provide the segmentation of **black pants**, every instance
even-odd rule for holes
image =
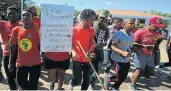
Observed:
[[[1,68],[2,66],[3,55],[3,51],[1,45],[0,46],[0,72],[2,72]]]
[[[82,63],[74,61],[73,62],[73,74],[74,78],[72,80],[72,85],[75,86],[81,83],[82,79],[82,74],[83,76],[83,80],[81,88],[81,90],[87,90],[89,86],[90,78],[90,64],[88,63]],[[83,75],[82,73],[83,71]]]
[[[14,69],[11,73],[8,68],[9,62],[9,56],[4,56],[3,59],[3,63],[6,75],[8,83],[10,90],[17,90],[16,84],[15,79],[16,81],[16,67],[14,67]],[[14,65],[15,65],[15,64],[14,63]]]
[[[104,59],[104,53],[103,49],[100,49],[96,48],[95,50],[96,58],[92,60],[92,63],[97,73],[99,73],[101,69],[101,68],[103,65],[102,66]],[[97,78],[94,71],[92,70],[91,69],[92,72],[91,79],[90,83],[92,87],[94,87],[96,82]]]
[[[36,65],[36,66],[29,67],[23,66],[17,69],[17,80],[19,85],[21,89],[26,90],[37,90],[38,88],[38,84],[41,71],[41,66],[40,65]],[[29,79],[28,77],[29,75]]]
[[[116,67],[117,71],[116,69],[117,72],[116,72],[118,79],[114,84],[113,87],[117,89],[118,89],[123,82],[124,82],[127,77],[129,71],[130,65],[129,61],[128,63],[125,63],[117,62]]]

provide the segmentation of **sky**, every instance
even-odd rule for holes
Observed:
[[[171,13],[171,0],[32,0],[35,1],[37,5],[40,5],[41,3],[56,4],[61,5],[65,5],[66,3],[71,6],[75,6],[75,9],[78,10],[82,10],[86,8],[90,8],[95,10],[106,9],[113,9],[124,10],[128,10],[145,11],[151,11],[149,10],[161,11],[163,13]]]

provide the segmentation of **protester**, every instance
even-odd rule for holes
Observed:
[[[120,18],[116,18],[112,21],[112,25],[108,26],[109,30],[109,36],[108,43],[106,44],[109,44],[109,42],[113,35],[115,33],[121,29],[123,20]],[[111,56],[109,56],[111,52],[110,49],[109,47],[108,49],[108,45],[107,45],[103,48],[104,50],[104,56],[105,54],[104,60],[104,64],[111,62],[109,61],[110,57]]]
[[[107,26],[106,27],[105,22],[106,18],[107,20],[108,14],[106,14],[106,10],[105,12],[101,12],[98,16],[98,20],[93,23],[93,26],[95,34],[94,38],[96,45],[95,50],[96,58],[93,60],[92,61],[96,71],[99,72],[101,67],[104,60],[104,58],[103,47],[107,45],[107,41],[109,37],[109,30]],[[97,78],[95,74],[96,73],[93,73],[91,78],[91,82],[90,85],[92,89],[95,89],[95,83]]]
[[[18,10],[15,8],[17,7],[11,6],[7,8],[7,16],[9,21],[1,21],[0,24],[0,34],[2,39],[1,44],[2,42],[3,54],[3,63],[5,71],[7,78],[7,79],[9,86],[10,90],[17,90],[16,83],[15,84],[16,76],[16,66],[12,72],[10,72],[8,68],[9,62],[9,58],[10,54],[9,49],[9,42],[11,35],[12,29],[17,26],[22,26],[20,25],[22,24],[17,21],[18,17],[18,12],[17,14]],[[14,62],[15,64],[15,61]]]
[[[109,74],[111,66],[112,66],[113,62],[111,59],[111,53],[112,53],[111,49],[108,45],[109,45],[109,41],[110,41],[114,33],[115,33],[121,29],[123,20],[120,18],[116,18],[112,21],[112,25],[108,26],[109,30],[109,37],[108,42],[106,46],[102,49],[104,49],[104,60],[103,64],[106,65],[105,74],[104,83],[107,89],[108,87],[108,80],[107,80],[109,76],[110,74]],[[112,74],[112,77],[113,76],[115,76],[115,74]]]
[[[62,87],[64,80],[65,73],[68,68],[69,68],[70,62],[70,57],[69,52],[46,52],[44,58],[44,65],[45,67],[48,71],[48,77],[51,83],[50,86],[50,90],[53,90],[54,88],[55,81],[58,80],[58,86],[57,90],[64,90],[64,88],[62,88]],[[56,77],[56,76],[56,71],[58,75],[58,77]]]
[[[78,40],[82,46],[84,50],[90,57],[94,57],[95,54],[93,53],[94,45],[94,31],[92,27],[90,26],[92,25],[96,15],[94,11],[90,9],[85,9],[81,12],[80,16],[81,22],[74,27],[73,32],[73,45],[72,54],[73,66],[72,71],[73,69],[73,74],[74,78],[70,81],[69,86],[69,90],[72,90],[74,86],[75,86],[81,83],[82,80],[82,83],[81,90],[87,90],[89,86],[90,80],[90,73],[91,67],[89,63],[88,58],[85,57],[83,52],[78,44]],[[83,75],[83,80],[82,78]]]
[[[112,51],[111,58],[115,63],[116,61],[116,69],[118,70],[115,70],[117,74],[118,80],[114,83],[113,88],[113,90],[118,90],[120,86],[124,81],[127,77],[130,66],[130,61],[129,63],[130,59],[131,49],[133,45],[134,40],[133,39],[133,34],[131,32],[134,27],[135,27],[134,20],[130,19],[127,19],[123,21],[123,30],[119,30],[121,31],[115,33],[112,37],[111,41],[112,41],[111,47]]]
[[[22,18],[23,26],[21,27],[15,27],[12,31],[12,33],[11,38],[9,42],[11,46],[10,57],[10,63],[9,70],[12,71],[13,71],[15,65],[14,62],[17,55],[16,68],[17,66],[17,81],[20,87],[20,89],[25,90],[37,90],[38,88],[38,84],[41,71],[41,65],[40,67],[41,62],[40,57],[40,49],[39,44],[40,42],[39,31],[34,24],[32,20],[32,13],[27,9],[26,9],[22,11],[22,15],[21,20]],[[17,52],[18,50],[18,54]]]
[[[154,60],[152,56],[152,51],[154,48],[156,41],[162,36],[157,32],[156,32],[158,29],[164,26],[161,21],[162,19],[158,17],[154,17],[149,20],[150,25],[145,28],[137,30],[134,35],[134,50],[137,56],[138,60],[134,60],[134,65],[136,69],[136,70],[131,77],[131,83],[132,81],[131,86],[130,84],[132,90],[135,90],[136,88],[136,83],[140,75],[142,75],[144,73],[144,69],[147,65],[151,70],[147,72],[149,76],[149,74],[154,74]],[[152,72],[150,73],[149,73],[150,71]]]
[[[33,22],[36,26],[38,29],[39,30],[40,30],[40,26],[41,22],[39,17],[37,15],[37,10],[35,6],[30,6],[32,7],[29,7],[30,12],[31,11],[33,18],[32,17]]]

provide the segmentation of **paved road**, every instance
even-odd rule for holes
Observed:
[[[140,79],[137,84],[139,88],[137,89],[144,90],[171,90],[171,77],[168,76],[169,72],[171,69],[169,68],[163,68],[160,74],[156,74],[158,75],[156,77],[152,77],[151,76],[150,81],[143,79],[145,78],[140,78]],[[42,72],[39,83],[39,89],[42,90],[48,90],[49,85],[47,77],[47,71],[43,70],[42,71]],[[167,53],[166,55],[165,47],[166,41],[163,41],[161,45],[160,44],[161,54],[161,62],[167,62],[168,60]],[[72,78],[73,77],[72,74],[72,70],[70,69],[68,69],[65,78],[64,86],[62,86],[66,89],[67,89],[67,85]],[[127,80],[121,85],[120,90],[130,90],[129,83],[130,85],[130,81],[129,76],[128,76]],[[8,90],[8,88],[6,80],[5,80],[1,83],[0,84],[0,90]],[[135,69],[132,65],[129,73],[130,76],[132,73]],[[75,90],[80,90],[80,86],[78,86],[73,89]],[[98,83],[96,87],[100,90],[101,88],[99,84]],[[100,74],[101,79],[103,80],[104,75],[102,74]],[[55,87],[56,89],[57,87],[57,82]]]

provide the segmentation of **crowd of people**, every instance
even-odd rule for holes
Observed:
[[[70,64],[72,61],[72,71],[73,79],[68,83],[69,87],[68,86],[69,90],[73,90],[73,87],[78,85],[82,83],[81,90],[87,90],[90,86],[92,90],[96,90],[96,81],[103,66],[105,68],[104,75],[105,75],[104,82],[100,84],[104,85],[103,89],[107,90],[110,89],[115,90],[119,90],[120,85],[124,82],[128,75],[130,67],[131,57],[133,57],[133,64],[136,69],[134,73],[130,76],[131,80],[130,86],[132,90],[136,90],[136,83],[141,75],[149,79],[150,76],[155,75],[155,69],[164,67],[171,66],[171,57],[169,56],[169,62],[164,64],[165,65],[160,65],[160,55],[159,44],[162,42],[163,38],[158,31],[165,26],[161,21],[163,20],[159,17],[152,17],[149,21],[149,26],[139,29],[135,29],[135,23],[134,19],[129,18],[125,19],[110,17],[109,19],[110,12],[108,10],[104,10],[97,14],[94,10],[90,9],[84,9],[77,17],[73,17],[74,21],[72,48],[72,52],[40,52],[40,32],[41,34],[40,26],[41,26],[40,22],[41,18],[37,17],[37,12],[35,7],[33,6],[23,10],[21,16],[21,21],[18,21],[18,10],[15,6],[11,6],[7,8],[7,13],[8,21],[0,20],[1,50],[3,54],[3,66],[5,70],[6,76],[10,90],[38,90],[39,79],[41,72],[41,64],[46,69],[48,73],[48,77],[50,84],[49,89],[53,91],[55,82],[58,81],[58,85],[57,90],[66,90],[62,87],[64,82],[64,78],[66,70],[70,68]],[[170,37],[167,44],[167,49],[168,55],[170,55]],[[110,86],[110,82],[115,82],[111,88]],[[1,80],[3,79],[2,70],[0,76]],[[114,71],[114,75],[110,73],[110,70]],[[20,88],[17,88],[16,83],[17,82]]]

